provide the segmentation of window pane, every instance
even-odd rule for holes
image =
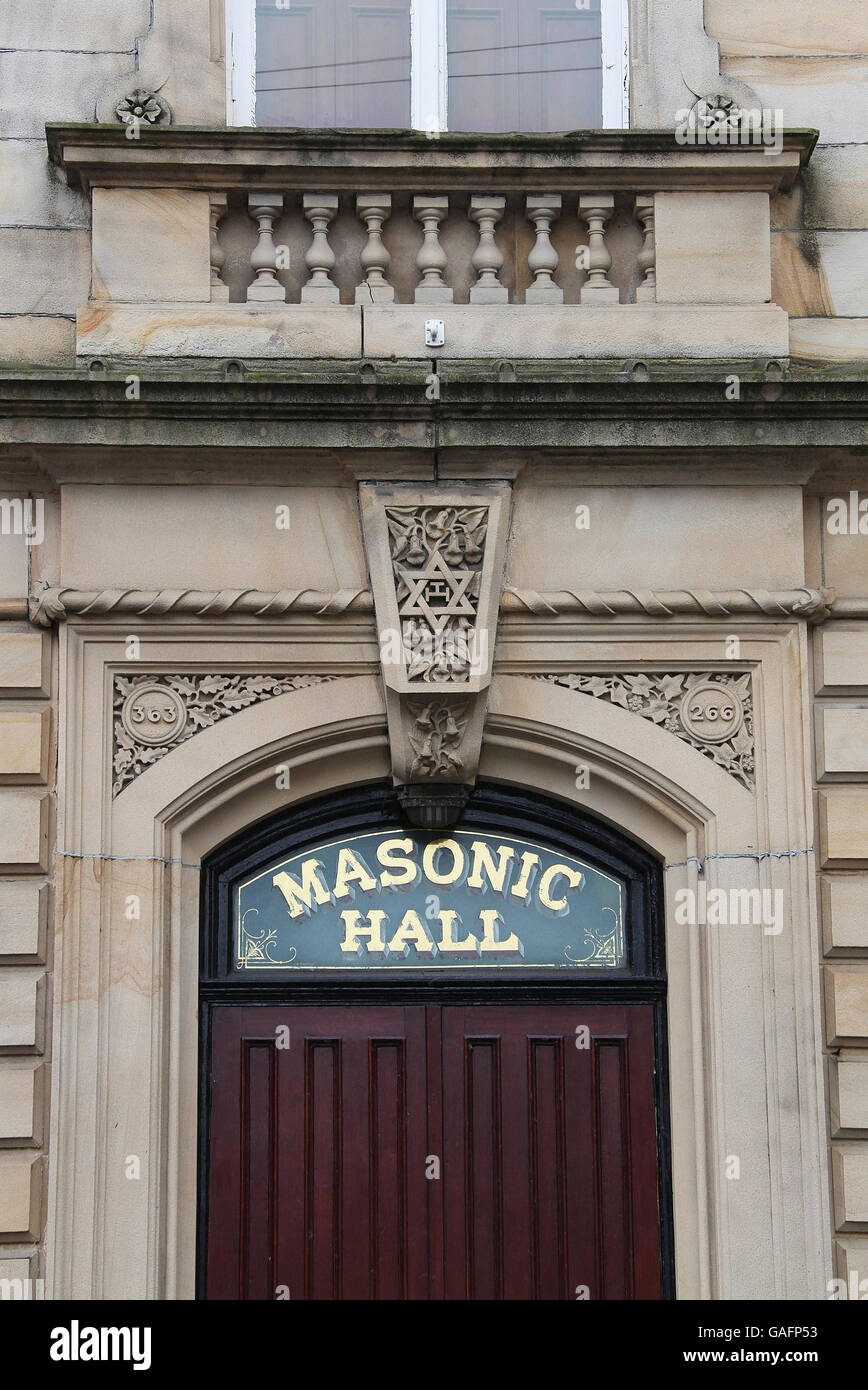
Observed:
[[[448,0],[447,17],[448,65],[448,123],[450,130],[539,132],[601,127],[602,123],[602,81],[600,0],[590,0],[587,8],[577,6],[576,0],[506,0],[501,4],[487,4],[478,0]]]
[[[410,0],[293,0],[284,8],[278,8],[275,0],[256,0],[256,118],[258,126],[339,127],[408,127],[410,122]]]

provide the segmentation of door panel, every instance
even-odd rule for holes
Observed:
[[[583,1284],[592,1299],[659,1298],[661,1289],[653,1070],[653,1009],[651,1005],[427,1005],[398,1006],[248,1007],[216,1004],[212,1010],[211,1113],[207,1297],[267,1300],[288,1293],[292,1299],[572,1299]],[[586,1048],[576,1031],[583,1024],[589,1031]]]
[[[424,1225],[410,1233],[408,1223],[425,1212],[425,1012],[418,1008],[308,1008],[216,1006],[212,1016],[211,1121],[208,1263],[208,1298],[275,1299],[279,1288],[292,1299],[412,1299],[427,1295],[427,1243]]]
[[[656,1134],[653,1095],[653,1020],[650,1006],[511,1005],[444,1009],[443,1100],[447,1131],[444,1171],[446,1214],[446,1294],[447,1298],[575,1299],[577,1286],[586,1286],[592,1299],[660,1298],[659,1227],[656,1185]],[[576,1026],[589,1027],[589,1047],[576,1047]]]

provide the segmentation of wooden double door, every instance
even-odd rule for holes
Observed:
[[[662,1297],[653,1003],[431,1003],[297,1005],[215,1003],[210,1010],[210,1059],[205,1087],[208,1110],[204,1262],[206,1298],[235,1300],[307,1299],[460,1300],[654,1299]]]

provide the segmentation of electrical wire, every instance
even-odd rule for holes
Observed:
[[[602,63],[592,65],[564,68],[525,70],[521,71],[448,74],[449,81],[465,78],[501,78],[514,76],[547,75],[601,70]],[[257,87],[257,94],[284,92],[322,91],[365,85],[390,85],[410,82],[410,77],[395,79],[370,79],[365,81],[330,84],[313,84],[306,86],[298,86],[265,88]]]
[[[591,41],[600,41],[601,35],[594,35],[558,40],[552,40],[464,49],[447,49],[447,57],[488,52],[497,52],[534,47],[543,47]],[[257,69],[257,75],[265,75],[283,72],[314,71],[319,69],[350,65],[357,66],[374,63],[400,62],[411,62],[410,53],[399,56],[363,59],[336,60],[331,63],[313,64],[294,67],[289,66],[270,69]]]

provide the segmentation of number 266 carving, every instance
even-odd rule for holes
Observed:
[[[698,722],[706,721],[713,721],[718,719],[731,720],[735,717],[735,708],[728,703],[721,706],[710,705],[704,708],[700,704],[695,704],[690,709],[690,717]]]

